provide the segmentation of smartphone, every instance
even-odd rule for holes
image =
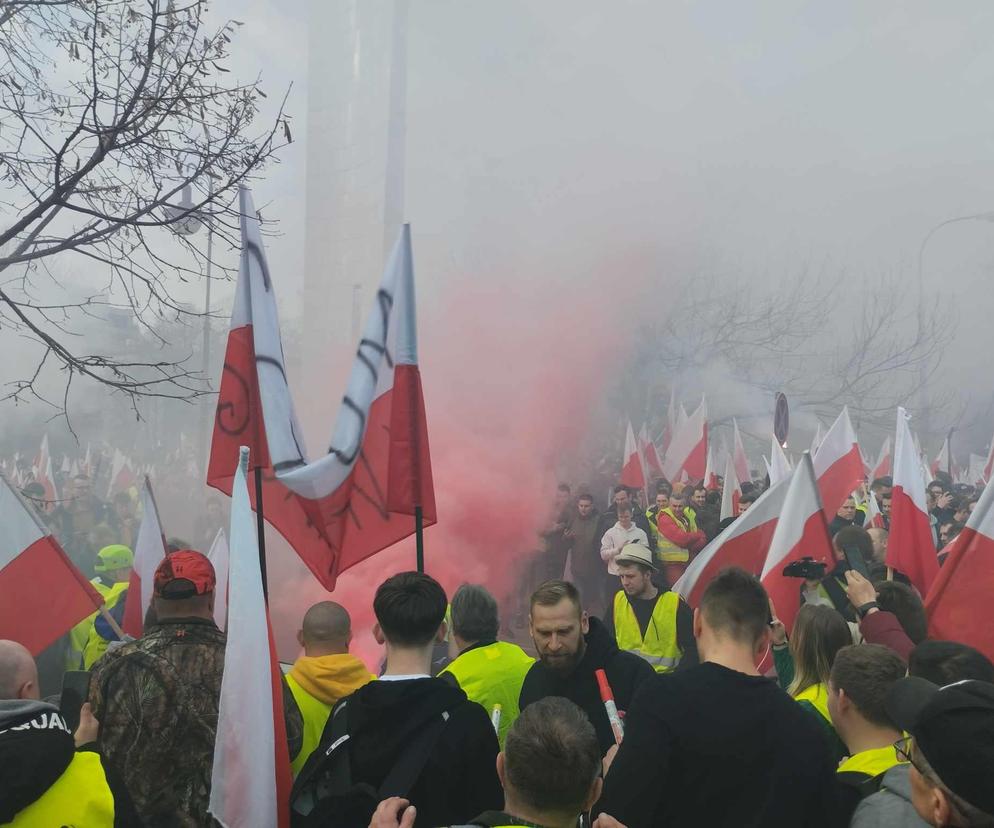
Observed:
[[[847,546],[843,551],[847,564],[848,569],[856,571],[865,578],[870,580],[869,570],[861,550],[855,546]]]
[[[91,675],[90,671],[68,671],[64,674],[59,706],[60,711],[70,731],[74,733],[79,726],[81,705],[88,699],[90,686]]]

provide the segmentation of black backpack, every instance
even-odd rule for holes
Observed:
[[[377,789],[368,783],[353,781],[348,745],[349,739],[347,698],[335,708],[317,749],[311,754],[294,783],[291,795],[291,825],[295,828],[367,828],[379,802],[391,796],[406,797],[417,781],[449,718],[447,711],[429,720],[417,733],[400,755]]]

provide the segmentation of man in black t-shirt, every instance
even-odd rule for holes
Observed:
[[[833,773],[818,724],[773,682],[759,675],[755,665],[769,648],[768,597],[757,579],[740,569],[731,568],[719,573],[707,588],[694,615],[694,629],[702,664],[667,675],[658,675],[641,686],[630,707],[625,721],[625,737],[606,775],[603,796],[594,812],[608,812],[624,825],[645,827],[679,825],[740,826],[827,826],[833,803]]]

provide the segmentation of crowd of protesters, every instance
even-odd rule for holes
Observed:
[[[720,491],[659,481],[647,492],[616,486],[603,512],[590,493],[559,486],[526,591],[527,637],[512,642],[497,599],[482,585],[463,584],[449,596],[430,575],[408,572],[386,578],[375,593],[373,635],[385,652],[381,664],[366,664],[350,651],[353,633],[349,608],[328,600],[300,610],[299,656],[283,675],[283,716],[294,783],[289,802],[294,826],[600,826],[994,826],[994,666],[985,655],[960,642],[930,640],[921,597],[900,573],[885,572],[891,481],[882,477],[842,504],[830,527],[837,556],[824,574],[797,579],[803,605],[788,631],[756,576],[731,566],[713,577],[693,610],[672,588],[693,558],[736,517],[719,518]],[[207,556],[175,540],[155,573],[152,601],[140,639],[121,642],[99,615],[86,620],[61,643],[64,666],[85,672],[88,688],[71,712],[63,697],[43,693],[36,660],[17,642],[0,640],[0,826],[212,826],[208,808],[226,638],[215,622],[216,576]],[[108,504],[95,497],[85,474],[73,479],[71,502],[39,512],[104,597],[112,618],[129,581],[137,522],[134,493],[121,493]],[[978,495],[940,477],[927,487],[937,556],[961,529]],[[764,490],[760,481],[745,484],[737,508],[744,514]],[[859,549],[870,578],[853,569],[842,550]],[[868,497],[877,498],[880,524],[865,528]],[[44,497],[27,481],[23,493],[40,504]]]

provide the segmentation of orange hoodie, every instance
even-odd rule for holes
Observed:
[[[289,673],[306,692],[323,703],[333,706],[340,699],[349,695],[375,678],[360,659],[348,653],[314,657],[300,656]]]

